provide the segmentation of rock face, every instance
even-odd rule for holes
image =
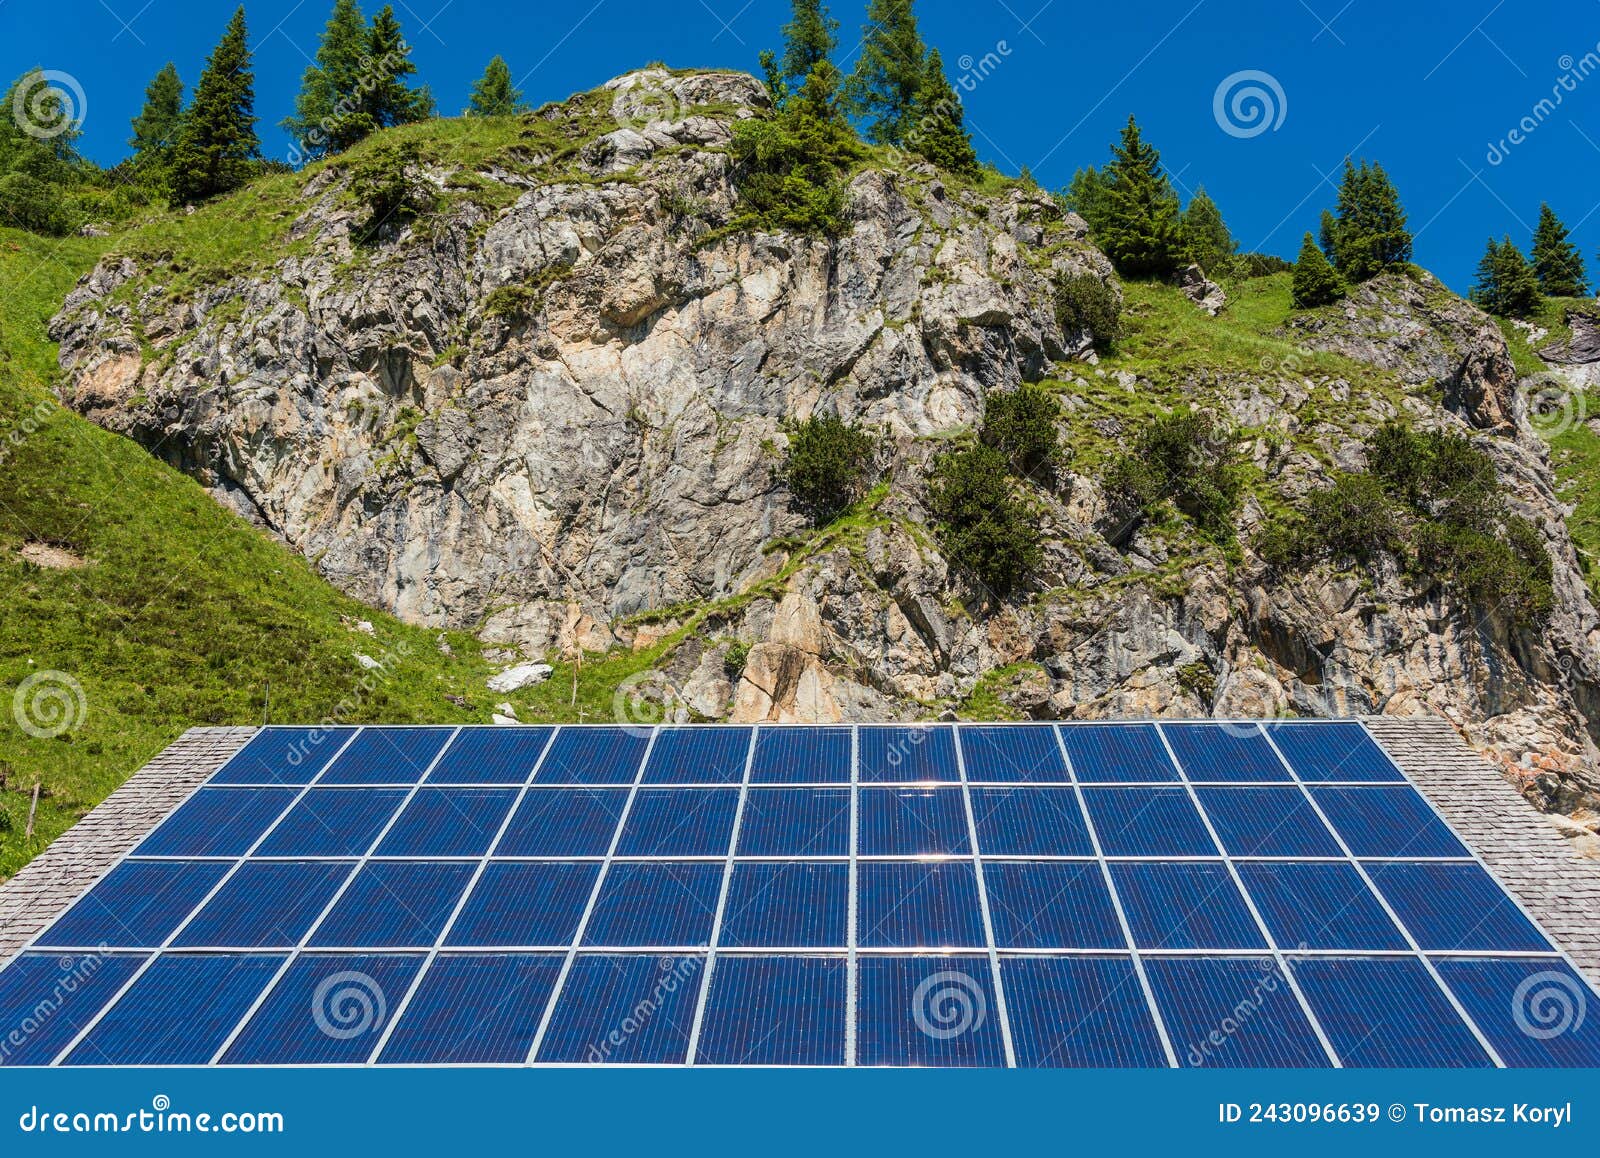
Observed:
[[[1359,470],[1362,437],[1404,407],[1418,423],[1470,432],[1491,452],[1518,508],[1542,531],[1554,565],[1558,608],[1547,630],[1533,634],[1398,575],[1275,574],[1247,549],[1260,509],[1241,513],[1242,559],[1114,517],[1090,471],[1034,495],[1045,559],[1031,594],[987,600],[937,548],[923,504],[926,464],[947,437],[980,419],[986,391],[1051,376],[1072,416],[1117,434],[1123,422],[1095,399],[1149,389],[1132,371],[1090,370],[1090,335],[1061,332],[1053,308],[1054,279],[1070,273],[1112,274],[1081,223],[1038,192],[955,189],[929,167],[860,170],[848,186],[848,231],[836,240],[728,228],[738,204],[727,146],[733,120],[763,113],[762,87],[745,75],[649,72],[619,78],[587,103],[533,114],[541,128],[578,124],[560,166],[483,163],[471,178],[502,188],[501,199],[456,198],[427,220],[363,249],[338,169],[311,176],[295,211],[296,250],[272,266],[174,301],[156,264],[109,258],[72,294],[54,323],[72,406],[195,474],[223,500],[296,546],[341,588],[418,623],[466,628],[527,660],[656,643],[667,629],[629,622],[634,613],[728,601],[715,620],[662,658],[659,683],[687,715],[745,720],[888,719],[957,710],[981,696],[1036,719],[1117,715],[1442,714],[1501,760],[1541,806],[1570,810],[1599,800],[1592,730],[1600,729],[1599,627],[1563,523],[1543,445],[1520,423],[1511,358],[1495,323],[1430,280],[1388,275],[1360,288],[1341,309],[1295,316],[1292,338],[1374,368],[1370,374],[1312,378],[1289,365],[1196,375],[1190,387],[1252,435],[1245,452],[1290,497],[1325,483],[1330,465]],[[808,541],[776,475],[786,419],[829,410],[885,431],[886,496],[857,524]],[[464,175],[441,167],[418,175],[448,192]]]

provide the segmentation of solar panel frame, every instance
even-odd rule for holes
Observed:
[[[134,849],[134,857],[238,857],[246,854],[299,797],[299,789],[287,786],[204,786],[191,795]]]
[[[1297,980],[1316,1012],[1345,1068],[1493,1068],[1494,1062],[1447,993],[1438,987],[1425,963],[1414,957],[1325,957],[1298,959],[1291,964]]]
[[[520,786],[528,782],[554,737],[556,728],[548,726],[509,726],[489,728],[463,728],[451,739],[427,777],[428,785],[505,785]]]

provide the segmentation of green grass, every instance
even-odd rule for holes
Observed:
[[[54,241],[0,229],[0,442],[6,457],[0,473],[0,760],[7,787],[0,795],[0,879],[10,875],[190,725],[260,724],[270,683],[273,720],[487,722],[494,699],[482,682],[492,670],[471,635],[451,633],[452,658],[440,653],[434,631],[410,627],[338,593],[294,553],[218,505],[202,488],[128,440],[110,434],[52,403],[49,388],[58,376],[44,322],[111,239]],[[77,726],[53,739],[29,735],[14,712],[13,693],[29,676],[58,671],[83,690]],[[81,570],[36,567],[19,553],[27,543],[48,543],[85,559]],[[23,839],[30,794],[36,780],[43,787],[33,840]],[[368,673],[356,664],[357,653],[389,662],[387,672]],[[373,623],[375,638],[351,629],[357,619]],[[469,698],[471,711],[445,701],[446,693]]]

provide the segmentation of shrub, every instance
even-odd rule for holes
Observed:
[[[1119,294],[1111,285],[1093,274],[1078,274],[1058,280],[1055,289],[1055,317],[1064,334],[1087,333],[1097,349],[1106,350],[1113,346],[1120,336],[1121,330]]]
[[[1038,384],[1026,383],[1013,390],[991,390],[986,397],[986,408],[980,439],[983,444],[999,450],[1005,457],[1011,473],[1052,487],[1070,455],[1060,440],[1056,424],[1060,415],[1060,407],[1054,395]]]
[[[1231,538],[1233,517],[1238,504],[1241,481],[1230,433],[1205,414],[1183,407],[1168,415],[1157,417],[1136,435],[1132,449],[1114,460],[1105,477],[1103,486],[1112,505],[1129,508],[1146,518],[1156,518],[1163,503],[1170,501],[1216,542]]]
[[[728,646],[724,654],[723,663],[725,673],[731,681],[739,680],[748,661],[751,646],[747,642],[740,640],[734,640]]]
[[[744,211],[733,222],[736,228],[768,228],[835,236],[844,231],[846,198],[841,172],[864,153],[836,106],[837,72],[825,61],[817,65],[799,93],[774,115],[738,121],[733,128],[731,151],[737,167],[735,178]]]
[[[1016,589],[1038,566],[1042,558],[1038,529],[1026,505],[1014,494],[1004,454],[992,446],[980,445],[942,455],[936,462],[929,489],[929,509],[937,523],[946,556],[957,562],[999,597]]]
[[[1318,246],[1311,234],[1307,232],[1293,273],[1292,284],[1292,303],[1295,309],[1310,309],[1331,304],[1345,296],[1346,289],[1340,276]]]
[[[412,171],[421,161],[420,145],[414,141],[380,144],[353,167],[350,186],[352,196],[369,213],[358,238],[365,244],[373,242],[386,232],[393,231],[435,207],[437,196],[432,186],[414,176]]]
[[[832,520],[859,497],[870,469],[875,440],[869,433],[835,415],[827,414],[806,419],[791,429],[786,459],[779,475],[799,506],[818,526]]]
[[[59,190],[38,178],[22,172],[13,172],[0,177],[0,220],[19,229],[52,236],[61,236],[70,230],[70,221]]]
[[[1400,545],[1396,528],[1396,513],[1379,480],[1366,473],[1340,473],[1331,487],[1311,492],[1305,503],[1305,525],[1313,529],[1323,549],[1336,558],[1370,562],[1379,552],[1394,552]]]
[[[1441,431],[1416,432],[1392,421],[1376,431],[1369,443],[1368,456],[1372,469],[1390,493],[1421,515],[1458,525],[1484,531],[1498,522],[1500,495],[1498,480],[1492,459],[1463,436]]]

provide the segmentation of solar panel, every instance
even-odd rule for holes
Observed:
[[[1378,1065],[1595,1065],[1600,1024],[1577,1015],[1595,995],[1357,723],[1152,724],[804,727],[266,729],[0,972],[0,1065],[99,1064],[654,1064],[1143,1066],[1252,1065]],[[358,1032],[319,1027],[315,999],[338,990]],[[7,1021],[34,1026],[18,1046]]]

